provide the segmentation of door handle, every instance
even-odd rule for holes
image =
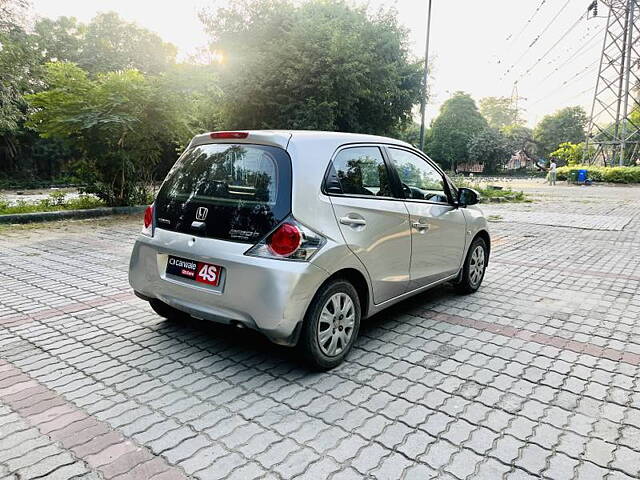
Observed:
[[[426,223],[414,222],[412,223],[412,227],[418,230],[427,230],[430,228],[430,224]]]
[[[341,217],[339,218],[339,222],[344,225],[353,226],[365,226],[366,224],[366,220],[362,218],[354,218],[346,216],[347,217]]]

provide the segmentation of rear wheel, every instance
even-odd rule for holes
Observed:
[[[169,320],[178,320],[184,318],[188,316],[187,314],[179,310],[174,308],[167,304],[157,299],[150,299],[149,303],[152,309],[159,315]]]
[[[303,327],[298,345],[308,363],[313,367],[320,370],[328,370],[340,364],[351,350],[359,331],[361,312],[358,294],[352,284],[345,280],[336,280],[322,286],[314,298],[305,316]]]
[[[487,245],[484,239],[477,237],[472,243],[468,251],[463,267],[460,280],[455,287],[462,293],[472,293],[478,290],[484,278],[488,256],[488,250]]]

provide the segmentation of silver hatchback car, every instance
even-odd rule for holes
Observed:
[[[482,282],[489,258],[490,240],[486,219],[476,206],[478,195],[471,189],[457,188],[435,163],[408,144],[389,138],[356,134],[303,131],[236,131],[208,133],[196,136],[168,174],[153,203],[145,213],[143,230],[135,244],[130,261],[129,282],[138,296],[148,301],[155,311],[166,318],[192,317],[258,330],[277,344],[298,346],[313,366],[328,370],[341,362],[354,344],[362,320],[403,299],[450,280],[463,292],[475,292]]]

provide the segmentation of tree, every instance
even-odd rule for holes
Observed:
[[[533,131],[529,128],[518,125],[509,125],[501,129],[501,132],[504,136],[508,146],[509,150],[513,153],[520,151],[532,159],[536,151],[536,145],[533,136]]]
[[[480,112],[485,118],[490,126],[495,129],[501,129],[508,126],[518,125],[522,125],[522,121],[518,110],[513,104],[512,100],[507,97],[487,97],[479,100],[479,108]]]
[[[408,122],[400,125],[395,131],[391,132],[392,138],[397,138],[410,144],[417,148],[421,147],[419,144],[420,136],[420,124],[413,122]],[[426,134],[428,137],[428,130]]]
[[[87,25],[82,44],[82,50],[78,63],[83,68],[93,74],[131,69],[135,69],[148,74],[156,74],[166,71],[175,61],[177,50],[175,46],[162,40],[158,35],[133,23],[124,21],[114,12],[100,13]]]
[[[471,139],[489,129],[487,122],[479,112],[474,101],[471,96],[463,92],[456,92],[452,97],[445,101],[429,132],[426,152],[436,161],[445,168],[450,168],[455,171],[457,164],[469,161],[469,146]]]
[[[469,160],[485,164],[484,172],[491,173],[495,173],[510,157],[513,152],[509,147],[507,140],[498,129],[489,128],[480,131],[472,135],[468,144],[468,156]]]
[[[23,98],[23,94],[33,92],[38,86],[38,78],[39,60],[36,52],[30,40],[30,36],[20,24],[25,17],[26,2],[18,0],[0,0],[0,168],[5,171],[15,171],[22,148],[19,140],[22,134],[22,129],[26,114],[27,105]]]
[[[577,144],[566,142],[559,145],[558,149],[550,154],[550,158],[557,158],[567,165],[572,166],[583,163],[583,159],[586,153],[586,158],[589,159],[595,155],[595,149],[590,146],[588,151],[585,153],[585,144],[584,142]]]
[[[49,86],[48,90],[30,95],[28,99],[35,110],[30,117],[30,126],[39,131],[44,138],[66,138],[83,153],[83,159],[78,166],[78,174],[86,184],[85,192],[95,194],[110,205],[127,205],[146,201],[146,196],[153,169],[167,147],[182,144],[193,134],[186,110],[190,103],[160,80],[146,77],[138,71],[129,70],[98,75],[95,80],[90,79],[85,71],[70,63],[57,62],[47,64],[46,82]]]
[[[43,18],[37,21],[34,27],[33,41],[38,51],[43,63],[54,61],[61,61],[79,63],[82,57],[84,36],[86,32],[86,25],[80,23],[73,17],[63,17],[55,19]]]
[[[23,22],[22,22],[26,17],[25,13],[29,5],[28,0],[0,0],[0,29],[4,31],[11,26],[17,26],[24,27]]]
[[[355,7],[343,0],[308,0],[301,3],[290,0],[233,0],[214,13],[203,12],[201,18],[211,38],[211,48],[222,54],[225,61],[221,76],[227,125],[232,128],[282,128],[315,129],[377,133],[387,133],[410,119],[412,106],[418,102],[421,88],[421,65],[410,58],[406,31],[399,26],[394,11],[381,11],[375,15],[369,15],[365,7]]]
[[[544,156],[548,156],[557,149],[560,144],[566,142],[579,143],[585,139],[585,128],[587,121],[587,115],[582,107],[577,106],[562,109],[551,115],[545,116],[534,129],[534,138],[540,147],[540,154]]]
[[[122,70],[134,68],[144,72],[161,73],[174,68],[175,47],[162,41],[157,35],[134,24],[126,22],[113,13],[99,15],[86,25],[71,17],[61,17],[54,20],[45,18],[35,21],[32,28],[21,27],[21,23],[30,24],[27,0],[0,0],[0,175],[23,179],[58,177],[65,165],[78,156],[78,152],[66,137],[53,139],[42,138],[26,125],[28,105],[23,96],[35,93],[47,88],[44,65],[49,61],[72,62],[87,66],[94,77],[111,69]],[[164,158],[171,157],[166,152]]]

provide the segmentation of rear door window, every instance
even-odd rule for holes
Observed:
[[[206,144],[193,147],[186,151],[169,173],[155,200],[157,228],[211,238],[254,243],[269,232],[291,212],[291,163],[288,154],[280,148],[268,146],[241,144]]]
[[[334,159],[326,180],[325,189],[327,193],[376,197],[393,197],[387,169],[379,147],[354,147],[341,150]]]

